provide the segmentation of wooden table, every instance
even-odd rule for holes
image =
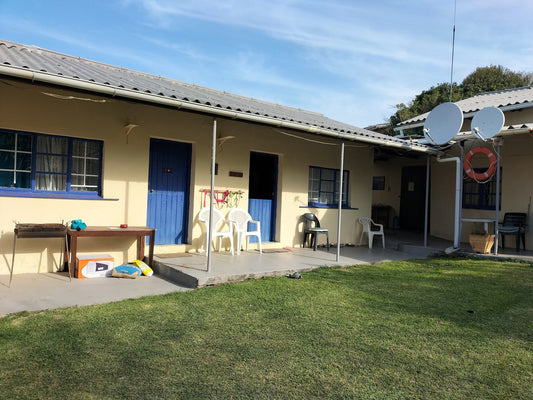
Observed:
[[[496,230],[497,222],[494,218],[461,218],[461,221],[464,222],[483,223],[484,225],[484,230],[488,235],[488,224],[490,223],[494,223],[494,231]]]
[[[126,236],[133,237],[137,237],[137,259],[142,260],[144,259],[145,246],[145,237],[149,235],[149,253],[147,263],[152,268],[153,257],[153,253],[155,238],[155,228],[146,227],[133,227],[123,228],[107,226],[90,226],[85,229],[79,231],[74,229],[68,228],[67,233],[68,241],[70,245],[68,246],[70,251],[66,250],[65,259],[70,261],[71,270],[73,270],[72,266],[76,267],[76,261],[78,245],[77,243],[79,237],[122,237]]]

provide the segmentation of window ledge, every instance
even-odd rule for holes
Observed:
[[[305,206],[300,206],[300,208],[309,208],[328,209],[338,209],[338,205],[307,205]],[[359,210],[359,208],[352,207],[344,205],[342,207],[343,210]]]
[[[33,198],[44,198],[63,199],[86,200],[118,201],[120,199],[110,198],[104,198],[99,196],[95,194],[79,194],[70,192],[70,193],[55,192],[35,191],[24,191],[4,189],[0,189],[0,197],[10,197]]]

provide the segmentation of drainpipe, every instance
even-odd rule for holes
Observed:
[[[460,249],[460,222],[461,200],[461,183],[462,179],[461,162],[461,157],[453,157],[442,159],[438,155],[437,161],[442,163],[445,162],[456,162],[456,180],[455,203],[455,212],[454,235],[454,243],[453,248],[446,249],[446,253],[450,254]]]

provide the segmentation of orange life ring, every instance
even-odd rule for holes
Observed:
[[[493,175],[496,170],[497,162],[497,158],[493,151],[488,148],[484,147],[475,147],[468,152],[465,157],[464,162],[464,170],[467,175],[471,178],[478,181],[483,181],[489,179]],[[485,154],[489,159],[490,164],[486,171],[478,173],[475,172],[470,163],[472,158],[475,154]]]

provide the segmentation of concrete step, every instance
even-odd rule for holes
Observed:
[[[165,279],[169,281],[186,287],[195,289],[199,287],[199,283],[198,278],[185,273],[175,268],[160,261],[154,260],[153,263],[153,267],[154,273]]]
[[[417,257],[424,258],[432,256],[444,255],[444,250],[439,249],[417,245],[408,244],[404,243],[399,243],[397,246],[397,250],[403,252],[410,254]]]

